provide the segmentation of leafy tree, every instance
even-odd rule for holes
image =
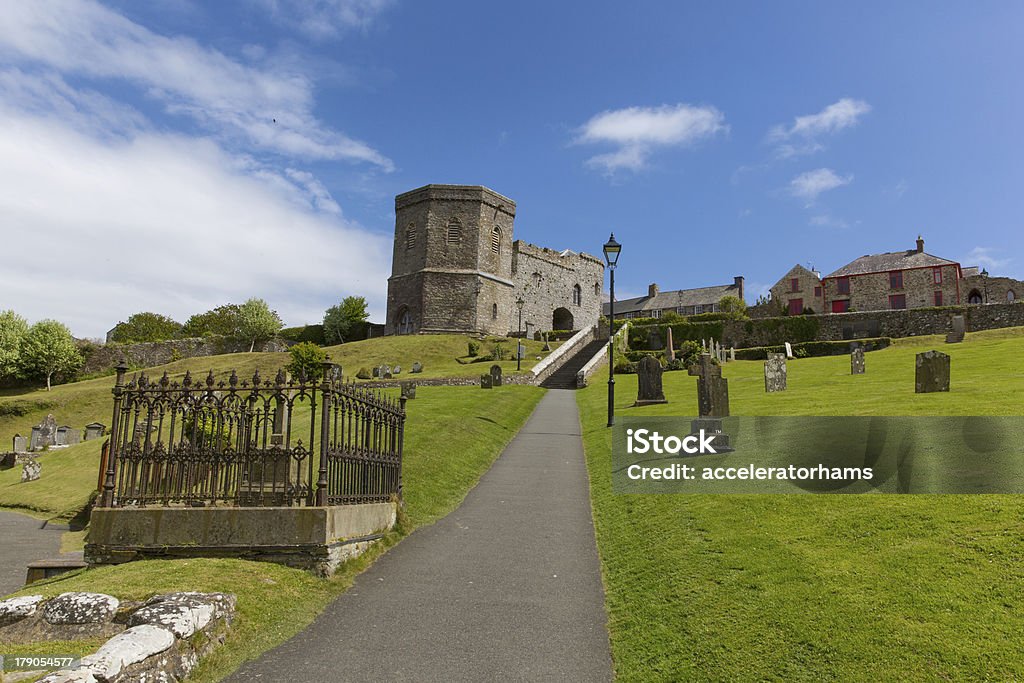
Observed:
[[[0,312],[0,378],[12,377],[18,374],[19,368],[20,348],[24,337],[28,330],[28,325],[25,319],[18,315],[12,310]]]
[[[238,338],[251,341],[249,352],[253,351],[257,342],[269,340],[284,326],[277,313],[271,310],[264,300],[257,298],[251,298],[239,307],[238,316]]]
[[[178,337],[182,330],[183,326],[169,317],[148,311],[134,314],[128,318],[127,322],[119,322],[111,332],[110,341],[125,343],[152,342],[163,341]]]
[[[718,304],[720,312],[728,314],[732,317],[737,319],[746,317],[746,305],[744,301],[738,297],[729,295],[721,298]]]
[[[365,298],[360,296],[347,296],[340,304],[330,307],[325,313],[323,324],[324,337],[327,344],[338,344],[355,336],[368,319],[367,302]]]
[[[20,363],[22,371],[27,377],[46,377],[47,392],[51,389],[52,378],[56,374],[65,374],[73,372],[81,366],[83,360],[67,327],[58,321],[50,320],[43,320],[31,326],[23,338],[20,350]]]
[[[186,322],[181,333],[186,337],[195,337],[216,336],[239,337],[239,319],[240,307],[235,304],[225,304],[204,313],[191,316]]]
[[[289,350],[291,359],[287,369],[293,377],[304,377],[311,380],[318,377],[322,371],[322,364],[327,358],[326,352],[317,344],[310,342],[303,342],[292,346]]]

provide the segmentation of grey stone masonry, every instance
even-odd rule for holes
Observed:
[[[400,385],[401,397],[408,399],[416,399],[416,383],[412,381],[403,381]]]
[[[786,355],[779,353],[769,353],[768,358],[764,364],[764,371],[765,391],[768,393],[786,391],[787,387],[787,374]]]
[[[663,404],[668,402],[663,392],[662,375],[663,371],[659,361],[651,356],[646,356],[639,362],[637,371],[638,381],[638,395],[634,405],[639,406],[655,404]]]
[[[865,353],[862,347],[856,346],[851,352],[851,374],[855,375],[860,374],[865,374]]]
[[[13,453],[22,453],[27,452],[28,440],[23,436],[16,434],[13,438]]]
[[[964,316],[960,315],[952,316],[951,323],[952,330],[947,335],[945,339],[946,343],[959,343],[964,340],[966,332],[966,324]]]
[[[488,373],[486,374],[482,374],[480,378],[480,384],[481,388],[486,389],[492,389],[493,385],[492,376]]]
[[[502,387],[502,370],[501,365],[495,364],[491,366],[489,373],[491,377],[491,383],[493,387]]]
[[[56,444],[56,438],[57,424],[54,415],[50,414],[38,425],[33,427],[30,440],[29,447],[30,451],[40,450]]]
[[[950,356],[941,352],[933,350],[917,354],[916,358],[915,393],[950,392]]]
[[[105,434],[106,430],[106,426],[101,423],[94,422],[85,426],[84,440],[89,441],[98,438],[102,438]]]
[[[706,353],[701,355],[698,363],[688,369],[688,374],[698,376],[698,408],[700,417],[729,417],[729,407],[728,382],[721,374],[721,367],[714,362],[711,355]]]
[[[22,467],[21,482],[25,483],[38,480],[41,474],[41,463],[30,455],[21,456]]]

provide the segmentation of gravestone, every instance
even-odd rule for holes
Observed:
[[[547,332],[543,332],[543,337],[544,345],[541,352],[550,352],[551,349]]]
[[[947,335],[945,341],[947,343],[959,343],[964,340],[966,331],[965,318],[961,315],[953,316],[951,321],[952,329]]]
[[[524,359],[526,356],[526,347],[523,342],[519,341],[517,344],[517,359]]]
[[[710,354],[702,354],[697,363],[688,369],[689,375],[698,377],[698,398],[699,416],[704,417],[729,417],[728,381],[721,376],[721,367],[714,362]]]
[[[647,346],[647,350],[661,350],[664,345],[659,328],[652,328],[649,333]]]
[[[423,368],[422,364],[417,361],[412,364],[410,372],[414,374],[422,373]]]
[[[668,403],[664,395],[662,381],[662,375],[663,371],[660,362],[652,356],[645,356],[638,364],[637,372],[638,380],[638,394],[634,406]]]
[[[37,480],[40,478],[41,470],[41,465],[35,457],[27,456],[22,459],[22,467],[21,482],[24,483]]]
[[[270,438],[271,445],[277,447],[283,447],[284,443],[286,427],[286,402],[282,400],[275,403],[274,408],[272,426],[272,432]]]
[[[667,329],[666,357],[668,361],[675,361],[675,354],[673,342],[673,335],[671,325]]]
[[[416,383],[412,381],[402,381],[400,385],[401,389],[401,397],[407,399],[416,399]]]
[[[57,426],[56,421],[51,413],[39,425],[33,426],[29,444],[29,451],[34,451],[55,445],[56,434]]]
[[[787,388],[787,378],[786,355],[779,353],[769,353],[764,366],[765,392],[770,393],[785,391]]]
[[[728,361],[732,362],[736,360],[735,354],[736,350],[735,347],[730,347]]]
[[[60,446],[68,446],[77,444],[81,442],[81,431],[66,425],[57,428],[55,440],[55,445]]]
[[[397,365],[392,369],[392,373],[395,375],[401,374],[402,370],[401,365]]]
[[[917,354],[916,358],[915,393],[947,392],[950,390],[950,355],[933,350]]]
[[[389,368],[382,376],[382,379],[393,379],[393,375],[390,370]]]
[[[851,352],[851,375],[865,374],[865,353],[862,347],[857,346]]]
[[[13,439],[13,453],[23,453],[27,452],[28,440],[24,437],[19,434],[16,434]]]
[[[106,426],[101,423],[95,422],[85,426],[84,440],[87,441],[103,437],[105,434]]]
[[[785,357],[788,359],[793,359],[794,357],[791,344],[788,342],[784,342],[785,352]]]
[[[375,378],[379,378],[381,375],[381,367],[379,366],[374,366],[372,369],[372,377]]]
[[[491,383],[493,387],[502,387],[502,369],[500,365],[495,364],[491,366],[490,371]]]
[[[719,452],[729,452],[734,450],[729,444],[729,436],[723,430],[721,418],[729,416],[728,382],[721,374],[721,366],[716,364],[710,354],[701,354],[699,362],[688,369],[688,374],[697,376],[699,418],[691,422],[691,435],[699,437],[700,432],[704,430],[705,436],[710,435],[713,448]]]
[[[482,374],[480,380],[481,378],[481,388],[486,389],[491,389],[493,385],[492,384],[492,379],[490,374]]]
[[[525,338],[530,339],[534,339],[534,324],[531,322],[527,322],[525,325]]]

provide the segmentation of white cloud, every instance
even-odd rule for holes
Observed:
[[[809,224],[816,227],[821,227],[837,229],[844,229],[849,227],[848,222],[844,219],[835,217],[829,214],[821,214],[810,217]]]
[[[132,313],[149,309],[180,319],[220,304],[257,296],[265,298],[290,325],[319,321],[325,308],[351,293],[368,297],[374,316],[382,314],[391,241],[344,219],[330,195],[313,177],[294,168],[279,174],[248,158],[232,156],[212,141],[142,130],[113,139],[89,131],[73,119],[91,119],[91,111],[80,111],[70,122],[20,109],[18,75],[5,74],[10,89],[0,93],[0,215],[6,259],[0,274],[3,308],[13,308],[30,319],[55,318],[67,323],[78,336],[97,337]],[[93,108],[125,114],[114,105],[94,96]],[[79,103],[83,98],[70,91],[60,97]]]
[[[999,250],[987,247],[975,246],[960,262],[969,265],[976,265],[983,268],[991,270],[1000,270],[1004,269],[1011,264],[1012,259],[1006,258],[996,258]]]
[[[8,4],[0,15],[0,56],[76,76],[130,82],[174,114],[186,115],[228,139],[239,138],[246,144],[281,154],[306,159],[348,160],[369,163],[388,171],[394,167],[390,160],[370,146],[324,125],[313,115],[313,82],[296,70],[260,68],[237,62],[219,51],[204,47],[187,37],[163,37],[90,0],[37,0]],[[373,2],[340,2],[338,6],[351,5],[349,17],[363,16],[355,9]]]
[[[588,165],[602,169],[610,173],[620,169],[639,170],[643,168],[653,150],[660,147],[691,145],[728,129],[722,113],[714,107],[678,104],[655,107],[632,107],[599,113],[580,127],[576,140],[577,144],[612,144],[618,147],[615,151],[595,156],[588,160]]]
[[[393,4],[392,0],[260,0],[260,4],[269,10],[274,18],[293,26],[310,37],[320,40],[334,37],[346,30],[355,28],[364,29],[371,25],[381,12]]]
[[[821,193],[852,183],[853,175],[839,176],[833,170],[826,168],[821,168],[803,173],[790,180],[789,191],[792,196],[806,200],[810,206]]]
[[[768,141],[776,145],[776,154],[781,158],[786,158],[814,153],[825,149],[825,145],[817,139],[857,125],[861,117],[871,111],[871,107],[866,101],[849,98],[843,98],[826,107],[818,113],[796,117],[792,125],[787,127],[782,125],[775,126],[769,131]]]

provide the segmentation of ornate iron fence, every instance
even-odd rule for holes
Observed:
[[[240,380],[234,370],[226,381],[217,381],[211,372],[204,381],[195,382],[188,372],[179,383],[165,375],[155,382],[141,373],[125,384],[126,366],[118,366],[109,452],[101,465],[102,490],[101,507],[161,505],[316,506],[388,501],[400,495],[405,403],[342,381],[338,367],[325,361],[321,378],[290,380],[281,370],[273,381],[262,379],[257,371],[250,380]]]

